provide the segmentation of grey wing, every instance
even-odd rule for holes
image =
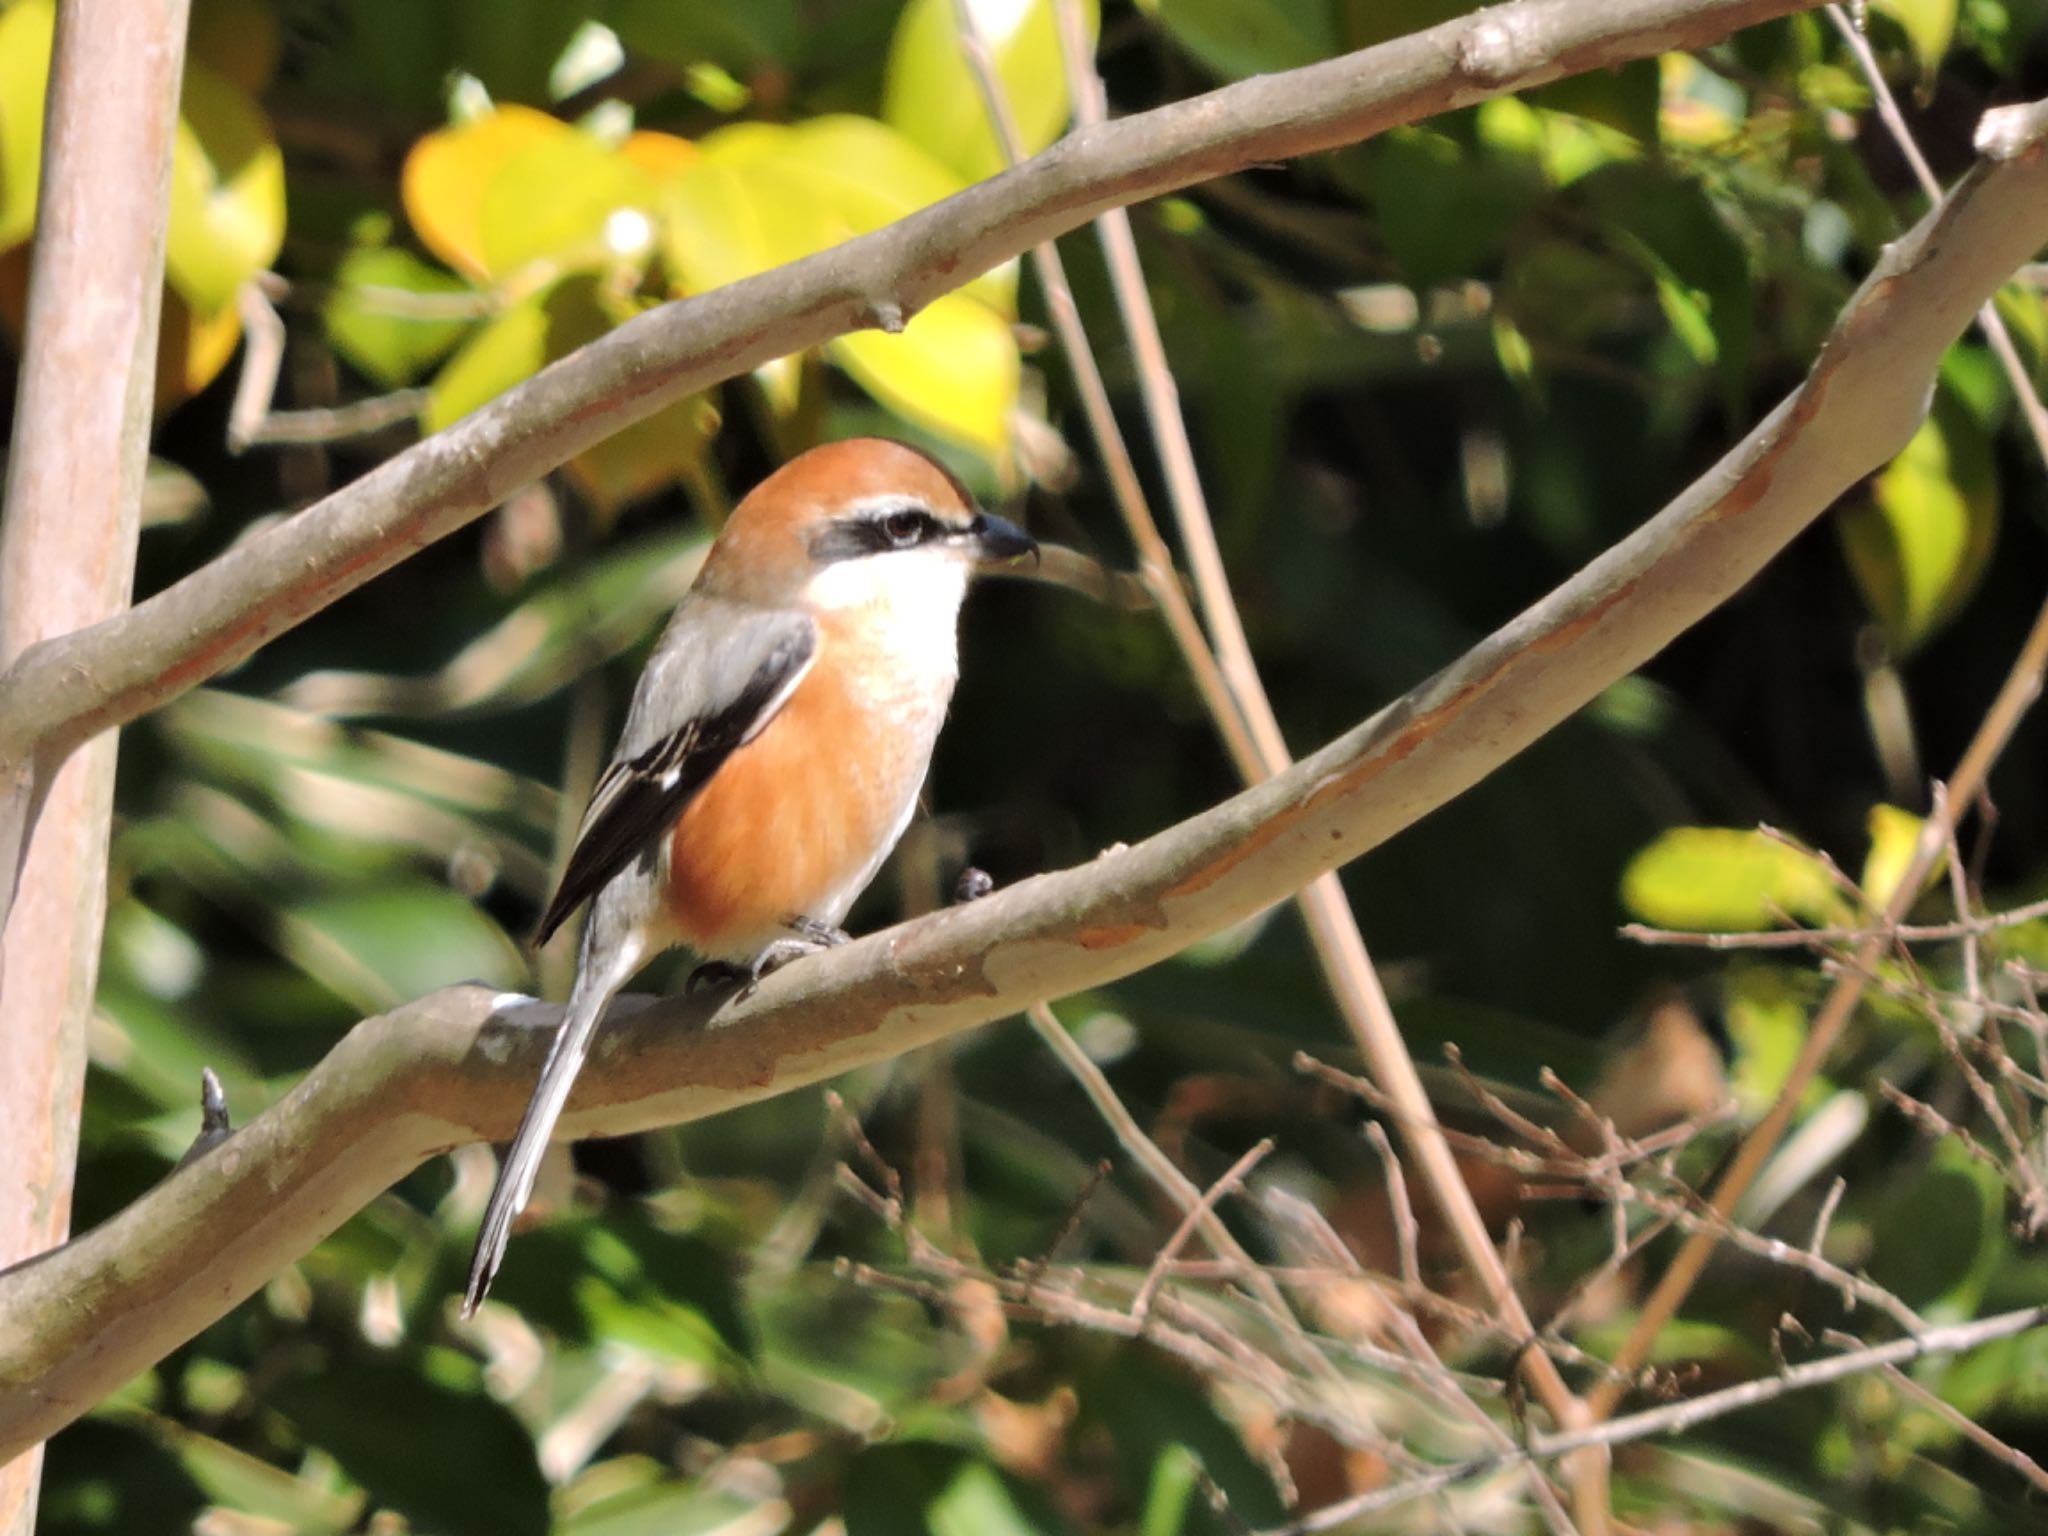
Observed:
[[[711,597],[692,596],[683,604],[658,643],[639,684],[613,760],[598,781],[558,887],[536,929],[534,944],[543,944],[579,904],[591,898],[665,833],[733,751],[754,738],[784,705],[815,659],[818,632],[809,618],[797,612],[754,608]]]

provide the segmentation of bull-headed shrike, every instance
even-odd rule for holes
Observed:
[[[877,872],[911,820],[957,676],[957,618],[973,569],[1038,555],[1036,541],[1015,525],[977,510],[959,483],[921,452],[887,440],[859,439],[812,448],[763,481],[734,510],[649,658],[611,762],[597,783],[557,891],[540,920],[535,943],[543,943],[580,904],[591,902],[570,1000],[530,1103],[509,1145],[481,1227],[462,1310],[471,1315],[486,1294],[601,1016],[615,993],[655,954],[681,944],[709,963],[755,977],[785,960],[845,938],[836,926]]]

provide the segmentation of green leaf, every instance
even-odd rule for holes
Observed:
[[[1329,0],[1140,0],[1140,5],[1182,49],[1213,74],[1226,80],[1293,68],[1328,57],[1338,50],[1336,20]]]
[[[1990,442],[1981,427],[1945,395],[1938,393],[1935,408],[1903,451],[1877,477],[1870,500],[1843,508],[1836,523],[1853,576],[1886,636],[1895,657],[1907,656],[1948,623],[1965,605],[1988,565],[1997,537],[2000,501]]]
[[[422,421],[429,431],[440,430],[541,370],[543,366],[608,332],[624,315],[608,301],[597,278],[577,273],[519,302],[469,339],[431,385]],[[691,396],[623,428],[574,459],[567,466],[572,479],[599,510],[606,513],[692,474],[718,422],[715,410],[704,396]]]
[[[554,574],[490,628],[433,671],[419,675],[330,671],[311,673],[280,691],[279,701],[324,717],[375,715],[439,718],[466,710],[511,708],[537,701],[569,684],[578,676],[649,638],[687,591],[701,563],[709,534],[694,525],[646,539],[609,544],[588,562]]]
[[[903,9],[893,38],[886,70],[882,117],[890,125],[971,182],[988,177],[1004,168],[1005,160],[960,43],[955,0],[912,0]],[[1052,0],[996,4],[980,0],[969,5],[980,37],[995,65],[1026,157],[1049,145],[1065,129],[1070,107]],[[1091,47],[1096,25],[1096,0],[1083,0]]]
[[[1872,0],[1871,10],[1896,22],[1904,34],[1924,80],[1930,80],[1937,74],[1954,38],[1959,11],[1958,0]]]
[[[1020,387],[1021,363],[1011,326],[987,306],[962,293],[947,294],[911,319],[901,334],[860,330],[830,342],[826,352],[873,396],[910,422],[975,449],[988,459],[999,458],[1007,442]]]
[[[270,1404],[298,1429],[308,1445],[331,1455],[377,1507],[404,1515],[412,1529],[444,1536],[542,1536],[549,1528],[549,1498],[525,1430],[472,1379],[466,1390],[397,1360],[341,1360],[300,1374],[278,1387]],[[422,1455],[422,1447],[461,1447],[461,1454]]]
[[[387,390],[410,384],[456,345],[473,322],[417,311],[404,302],[408,299],[453,298],[470,292],[468,285],[399,248],[352,249],[339,263],[324,315],[329,339],[348,362]]]
[[[283,947],[294,962],[365,1013],[381,1011],[445,985],[470,981],[507,988],[525,979],[525,962],[503,931],[472,903],[443,885],[393,880],[358,890],[328,892],[286,906],[279,914]]]
[[[671,0],[612,0],[601,14],[626,46],[633,51],[678,67],[710,61],[743,75],[787,65],[795,54],[803,25],[795,0],[752,0],[736,5],[684,5]]]
[[[1396,129],[1373,144],[1373,201],[1383,238],[1408,282],[1420,286],[1474,275],[1493,261],[1524,211],[1545,193],[1541,168],[1531,155],[1508,156],[1469,142],[1470,118],[1453,122],[1464,136],[1434,126]]]
[[[52,1439],[44,1472],[44,1491],[35,1529],[45,1536],[80,1536],[87,1532],[119,1533],[123,1536],[188,1536],[207,1503],[206,1494],[167,1448],[141,1429],[110,1417],[89,1417]]]
[[[165,269],[169,283],[201,313],[230,306],[243,282],[269,266],[282,246],[286,220],[284,164],[267,118],[248,94],[195,62],[185,69],[180,119],[173,150]]]
[[[701,1477],[669,1478],[658,1462],[639,1456],[613,1458],[583,1472],[564,1489],[562,1502],[568,1512],[555,1528],[564,1536],[736,1536],[745,1531],[775,1529],[763,1521],[775,1507],[750,1488],[724,1489]]]
[[[662,213],[669,267],[688,291],[704,291],[831,246],[947,196],[960,185],[953,173],[885,124],[845,114],[816,119],[797,128],[751,123],[721,130],[702,141],[702,156],[669,181]],[[899,335],[867,330],[834,340],[826,352],[869,392],[904,418],[993,459],[1005,451],[1022,368],[1009,320],[1014,313],[1015,266],[1007,264],[920,311]]]
[[[1205,1471],[1224,1492],[1236,1522],[1228,1527],[1201,1501],[1196,1502],[1181,1530],[1219,1535],[1239,1522],[1257,1527],[1278,1522],[1285,1514],[1269,1476],[1245,1448],[1236,1429],[1214,1409],[1206,1391],[1139,1348],[1126,1348],[1085,1380],[1082,1396],[1083,1422],[1110,1437],[1133,1503],[1143,1503],[1158,1487],[1163,1457],[1185,1458]]]
[[[1978,1162],[1951,1136],[1937,1143],[1930,1168],[1903,1191],[1878,1204],[1869,1263],[1871,1278],[1919,1311],[1940,1313],[1935,1321],[1954,1321],[1970,1316],[2006,1246],[2002,1217],[2006,1193],[1996,1173]]]
[[[949,1447],[911,1442],[878,1447],[861,1453],[848,1469],[844,1499],[846,1536],[1038,1536],[1064,1528],[1048,1509],[1026,1513],[1022,1492],[989,1463]]]
[[[1622,875],[1621,892],[1624,905],[1640,920],[1663,928],[1693,931],[1762,931],[1786,922],[1824,924],[1846,917],[1846,902],[1824,865],[1810,854],[1756,831],[1705,827],[1680,827],[1662,834],[1633,858]]]

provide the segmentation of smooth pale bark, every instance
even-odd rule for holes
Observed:
[[[163,265],[164,214],[189,0],[68,0],[58,8],[46,122],[38,227],[32,256],[26,334],[0,529],[0,663],[14,663],[29,647],[107,619],[128,605],[145,471]],[[54,754],[25,758],[7,777],[19,803],[42,805],[31,837],[23,838],[29,817],[0,818],[0,911],[8,914],[0,943],[0,1216],[0,1266],[48,1249],[68,1232],[89,1019],[100,951],[116,738],[109,732],[61,764]],[[0,1530],[24,1536],[34,1527],[39,1456],[27,1453],[0,1468]]]

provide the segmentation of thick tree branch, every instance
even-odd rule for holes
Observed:
[[[2048,241],[2048,165],[2039,118],[2012,114],[1988,159],[1885,257],[1848,306],[1805,383],[1716,466],[1635,534],[1419,688],[1288,771],[1142,843],[815,957],[772,976],[705,1030],[703,1002],[635,1003],[602,1039],[561,1127],[565,1136],[609,1134],[700,1118],[929,1043],[1045,998],[1115,981],[1279,900],[1442,805],[1557,724],[1729,596],[1848,486],[1899,450],[1920,421],[1942,354],[2000,282]],[[504,1136],[518,1117],[558,1010],[457,988],[360,1025],[282,1102],[91,1234],[0,1276],[0,1458],[52,1432],[233,1306],[426,1157],[469,1140]]]
[[[120,618],[38,647],[0,678],[0,768],[60,758],[104,729],[127,722],[242,659],[265,642],[615,431],[680,398],[773,360],[917,308],[1038,243],[1078,227],[1102,211],[1262,163],[1351,143],[1397,125],[1551,79],[1716,40],[1744,26],[1806,8],[1812,0],[1520,0],[1364,51],[1224,89],[1070,136],[1027,163],[884,229],[763,275],[659,308],[624,325],[303,512],[264,531]]]

